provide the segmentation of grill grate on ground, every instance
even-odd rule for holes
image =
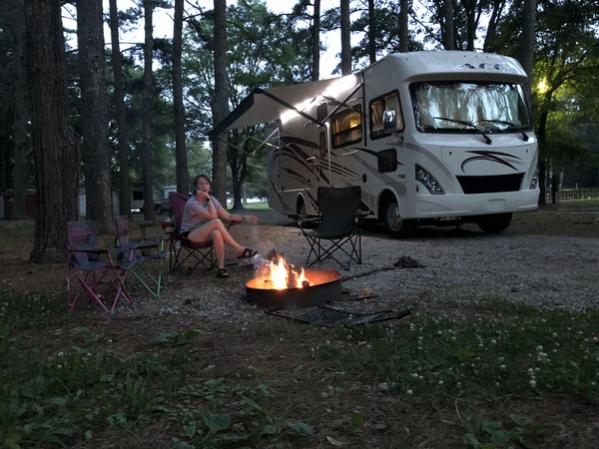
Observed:
[[[389,310],[370,313],[362,313],[350,312],[323,306],[319,306],[306,309],[272,309],[265,313],[301,322],[325,327],[359,325],[372,323],[402,318],[410,314],[410,310],[397,311]]]

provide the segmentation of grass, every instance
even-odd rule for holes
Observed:
[[[504,300],[491,298],[476,305],[465,307],[468,317],[454,313],[417,317],[407,326],[381,326],[339,330],[334,338],[316,347],[315,351],[322,360],[333,362],[339,371],[348,372],[348,376],[363,376],[365,372],[374,376],[377,388],[383,393],[420,404],[432,404],[438,410],[456,410],[457,441],[461,438],[464,447],[493,449],[506,447],[551,447],[546,442],[556,438],[563,429],[555,422],[548,424],[525,415],[522,410],[502,411],[477,408],[473,413],[461,414],[458,408],[458,399],[470,404],[485,398],[492,398],[492,403],[504,405],[516,397],[532,402],[543,402],[548,398],[567,396],[591,408],[599,407],[599,311],[571,312],[545,310],[512,304]],[[449,303],[450,310],[459,306]],[[556,447],[569,447],[562,442]]]
[[[63,319],[64,312],[52,298],[37,296],[26,298],[3,293],[0,297],[0,398],[0,446],[8,448],[35,447],[71,447],[75,444],[94,446],[119,430],[146,434],[155,424],[170,428],[168,432],[157,437],[161,445],[178,448],[217,448],[240,444],[252,446],[259,442],[276,443],[292,436],[303,437],[313,434],[313,428],[305,422],[274,414],[260,403],[278,393],[261,382],[252,380],[215,378],[199,375],[190,361],[190,350],[197,342],[200,332],[194,329],[178,332],[161,332],[151,338],[145,348],[126,355],[114,348],[112,339],[87,327],[74,327]],[[37,335],[56,329],[57,323],[69,328],[69,344],[48,351],[45,341],[27,333],[34,330]],[[130,444],[139,448],[140,441]]]

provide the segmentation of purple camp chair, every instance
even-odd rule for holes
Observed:
[[[131,305],[132,301],[125,287],[125,282],[128,270],[114,263],[111,253],[106,249],[97,248],[96,222],[90,221],[72,221],[67,223],[67,302],[71,311],[75,310],[82,296],[87,296],[90,301],[97,304],[106,312],[114,312],[120,298],[122,297]],[[109,290],[115,290],[115,297],[109,300],[99,292],[100,286],[107,286]]]
[[[169,238],[169,268],[172,273],[179,267],[189,260],[193,263],[191,271],[200,266],[210,269],[215,266],[215,260],[212,241],[208,241],[203,243],[197,243],[190,240],[185,236],[181,234],[180,227],[181,227],[185,205],[190,196],[186,194],[176,192],[172,192],[168,195],[171,208],[171,225],[167,231]]]

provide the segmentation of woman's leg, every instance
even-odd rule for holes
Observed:
[[[215,229],[211,231],[210,236],[212,240],[215,253],[217,261],[217,265],[219,269],[224,268],[225,250],[223,239],[221,233]]]
[[[237,243],[233,238],[220,219],[216,218],[197,228],[190,232],[189,239],[195,242],[202,243],[208,241],[211,237],[211,233],[215,230],[219,232],[225,244],[231,247],[238,256],[242,253],[244,248]]]

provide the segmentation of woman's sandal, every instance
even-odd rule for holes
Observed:
[[[229,276],[229,275],[228,271],[224,268],[220,268],[217,272],[216,277],[219,278],[228,278]]]
[[[258,254],[258,251],[248,248],[244,248],[241,254],[237,256],[238,259],[242,259],[249,258],[253,257]]]

